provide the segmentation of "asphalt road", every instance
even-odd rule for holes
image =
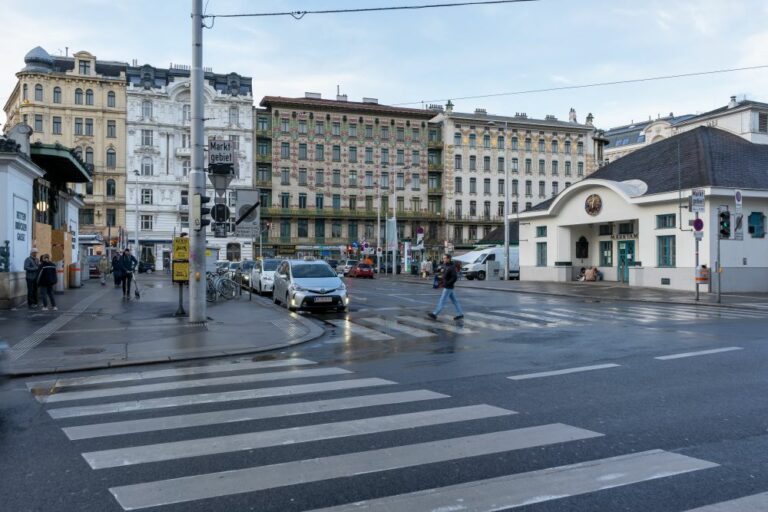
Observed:
[[[105,371],[12,381],[1,393],[0,448],[2,510],[19,511],[299,511],[325,509],[379,511],[470,510],[679,512],[722,502],[717,512],[768,510],[768,435],[766,312],[646,303],[602,302],[463,289],[459,297],[466,314],[464,322],[454,322],[450,304],[437,323],[425,317],[438,299],[431,287],[382,279],[348,281],[353,304],[349,314],[310,315],[328,328],[325,337],[282,353]]]

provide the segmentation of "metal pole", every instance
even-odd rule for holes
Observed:
[[[697,237],[695,240],[695,273],[699,272],[699,261],[700,263],[699,246],[700,241]],[[695,291],[695,300],[698,301],[700,300],[700,296],[698,276],[699,275],[695,274],[696,276]],[[698,212],[695,212],[695,219],[698,220],[699,216]]]
[[[381,257],[382,255],[380,242],[381,242],[380,224],[381,202],[380,188],[377,183],[377,213],[376,236],[377,273],[380,274],[381,272]]]
[[[721,262],[721,238],[718,232],[717,251],[717,280],[718,284],[717,289],[717,303],[721,303],[721,277],[722,273]]]
[[[192,47],[191,90],[191,136],[192,142],[191,171],[189,175],[189,197],[193,198],[195,194],[205,195],[205,176],[203,168],[204,162],[203,146],[204,142],[203,119],[204,114],[203,93],[203,86],[202,51],[203,39],[202,0],[192,0]],[[199,323],[206,321],[206,303],[205,294],[206,290],[205,265],[206,231],[204,227],[198,231],[194,229],[190,229],[190,290],[189,294],[190,322]]]
[[[510,255],[509,224],[510,205],[509,196],[510,178],[509,167],[506,156],[506,148],[505,150],[504,167],[505,167],[504,190],[504,245],[505,249],[504,258],[504,273],[503,280],[508,280],[510,273]],[[505,121],[505,130],[504,137],[506,137],[507,128],[507,124]]]
[[[393,279],[396,275],[396,264],[397,260],[396,256],[396,252],[398,245],[397,221],[396,218],[396,201],[394,181],[392,180],[393,176],[390,176],[391,181],[392,185],[392,194],[390,200],[392,204],[392,211],[393,215],[392,219],[393,229],[392,254],[392,271]]]
[[[135,242],[134,253],[138,260],[139,257],[139,192],[140,194],[139,185],[139,171],[134,170],[135,178],[135,218]]]

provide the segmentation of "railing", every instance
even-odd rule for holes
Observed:
[[[503,223],[505,217],[496,215],[458,215],[452,212],[448,212],[445,219],[450,222],[482,223]]]
[[[428,166],[428,170],[433,171],[442,171],[444,168],[443,163],[429,163]]]
[[[175,156],[178,157],[190,157],[191,155],[191,148],[184,147],[180,147],[175,149]]]
[[[364,208],[354,209],[341,209],[325,208],[320,210],[313,208],[289,208],[272,207],[262,209],[262,217],[319,217],[331,219],[334,218],[347,218],[372,219],[376,218],[377,212],[375,209],[368,210]],[[420,210],[416,211],[410,210],[398,210],[396,214],[399,219],[414,219],[437,220],[441,219],[443,215],[438,211]],[[383,210],[381,212],[381,218],[384,219],[388,213]]]
[[[256,154],[256,162],[264,162],[268,163],[272,162],[272,155],[270,154]]]
[[[429,187],[428,190],[428,194],[431,195],[440,195],[444,193],[442,187]]]
[[[259,188],[272,188],[272,180],[256,180],[256,187]]]
[[[257,137],[271,138],[272,137],[272,133],[271,129],[256,129],[255,132]]]
[[[439,139],[429,139],[427,144],[428,148],[442,148],[443,144],[443,143],[442,139],[437,138]]]

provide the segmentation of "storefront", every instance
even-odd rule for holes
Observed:
[[[695,289],[696,259],[696,236],[700,237],[698,262],[710,268],[716,267],[720,226],[719,212],[728,209],[732,218],[729,237],[720,240],[722,292],[768,291],[768,242],[765,238],[765,216],[768,211],[768,146],[753,144],[721,130],[702,127],[639,150],[604,167],[586,179],[573,185],[555,197],[520,214],[520,249],[521,279],[533,281],[573,281],[583,268],[598,267],[605,280],[629,285],[690,290]],[[694,188],[704,193],[699,213],[689,211],[689,202]],[[692,224],[697,216],[704,223],[699,236]],[[701,289],[717,291],[717,280]],[[738,222],[739,207],[742,221]]]

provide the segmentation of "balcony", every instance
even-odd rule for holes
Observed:
[[[428,170],[431,171],[440,171],[444,170],[443,163],[429,163],[428,166]]]
[[[467,224],[502,224],[504,220],[503,216],[493,215],[470,215],[466,214],[462,215],[458,215],[451,211],[449,211],[445,219],[449,222]]]
[[[256,162],[259,163],[271,163],[272,161],[272,155],[270,154],[256,154]]]
[[[258,180],[257,178],[256,183],[256,188],[272,188],[272,180]]]
[[[442,139],[438,138],[439,139],[430,139],[428,142],[428,148],[433,149],[440,149],[443,147],[443,143]]]
[[[255,131],[256,137],[266,138],[270,138],[272,137],[272,133],[271,129],[256,129]]]
[[[189,205],[187,204],[181,204],[177,205],[177,211],[180,213],[188,213],[189,211]]]
[[[178,158],[190,158],[191,156],[191,148],[187,147],[178,147],[175,151],[175,156]]]
[[[442,195],[444,192],[442,186],[437,186],[439,187],[429,187],[428,190],[428,195]]]

